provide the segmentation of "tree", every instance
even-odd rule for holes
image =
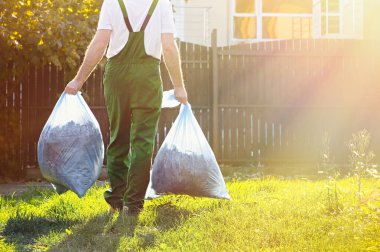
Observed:
[[[26,65],[31,64],[37,66],[51,62],[57,66],[72,69],[78,66],[87,46],[95,31],[102,0],[84,0],[80,1],[66,0],[0,0],[0,48],[2,53],[0,55],[0,66],[3,70],[5,65],[11,62],[16,64],[17,71],[16,76],[19,77],[24,72]],[[0,81],[9,77],[9,73],[2,73],[0,76]]]
[[[60,68],[65,68],[65,77],[70,79],[76,70],[95,31],[97,23],[102,0],[84,0],[80,1],[68,0],[0,0],[0,89],[7,83],[7,92],[0,92],[0,119],[2,123],[0,129],[0,178],[9,177],[14,178],[22,176],[20,166],[17,162],[9,160],[18,160],[19,155],[18,151],[20,142],[20,111],[11,105],[5,105],[7,95],[11,97],[26,73],[27,68],[31,65],[39,67],[50,62]]]

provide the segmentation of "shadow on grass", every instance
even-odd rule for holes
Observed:
[[[157,212],[157,216],[155,221],[155,225],[156,225],[158,229],[163,231],[174,228],[181,224],[189,218],[193,213],[185,209],[179,208],[175,205],[170,202],[164,204],[156,206],[155,211]]]
[[[209,213],[230,203],[229,201],[221,200],[216,200],[207,206],[198,208],[191,211],[183,207],[179,207],[176,203],[178,201],[186,200],[187,196],[183,200],[182,196],[177,196],[176,198],[172,198],[167,201],[166,199],[162,199],[162,202],[154,205],[147,208],[145,214],[151,214],[156,217],[152,220],[152,223],[140,223],[146,225],[144,229],[136,229],[135,235],[138,239],[140,247],[136,248],[127,248],[121,247],[121,251],[132,250],[132,251],[139,250],[144,251],[150,249],[154,249],[156,244],[155,243],[158,235],[161,235],[166,232],[176,231],[176,230],[181,228],[190,218],[198,218],[204,213]],[[149,224],[150,224],[151,228],[146,227]]]
[[[128,216],[124,216],[118,213],[112,214],[105,213],[97,216],[83,224],[79,224],[71,230],[72,234],[67,236],[64,240],[49,249],[48,251],[116,251],[119,249],[122,251],[133,251],[140,250],[144,251],[150,247],[154,247],[156,238],[158,234],[167,230],[176,228],[182,224],[192,213],[184,209],[180,209],[176,206],[170,203],[165,204],[148,207],[138,216],[134,217]]]
[[[50,251],[117,251],[121,237],[134,237],[135,229],[138,221],[137,217],[132,217],[122,216],[118,213],[113,214],[105,213],[96,216],[84,223],[78,224],[70,229],[70,235],[67,235],[59,244],[55,244],[47,250]]]
[[[35,216],[31,214],[27,215],[22,215],[18,211],[14,217],[9,218],[2,232],[2,236],[6,239],[4,241],[9,244],[15,244],[17,251],[25,251],[37,238],[48,234],[53,231],[59,232],[63,231],[70,226],[74,224],[74,221],[58,220],[54,220],[39,216]]]
[[[138,217],[130,217],[121,215],[118,213],[113,214],[105,213],[100,214],[88,220],[64,221],[59,219],[60,214],[55,214],[53,218],[37,217],[32,215],[25,217],[25,214],[16,213],[14,217],[10,218],[3,230],[2,234],[5,238],[5,242],[9,244],[14,243],[17,251],[31,251],[34,249],[43,247],[49,251],[116,251],[119,249],[126,251],[144,250],[154,247],[157,237],[163,232],[178,228],[186,222],[190,217],[199,215],[200,211],[204,211],[205,209],[198,211],[189,211],[184,208],[176,206],[175,202],[170,200],[147,207]],[[218,207],[217,203],[213,208]],[[59,236],[55,237],[58,232]]]

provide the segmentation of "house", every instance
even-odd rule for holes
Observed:
[[[213,29],[218,29],[218,46],[223,46],[244,43],[288,39],[312,39],[323,38],[346,39],[362,39],[367,37],[374,38],[380,38],[380,29],[373,24],[373,19],[380,10],[380,0],[375,0],[172,0],[175,12],[175,17],[178,39],[198,44],[210,45],[210,34]]]

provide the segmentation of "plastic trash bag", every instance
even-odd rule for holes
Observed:
[[[164,108],[173,108],[181,104],[180,103],[175,97],[174,90],[174,89],[170,89],[172,90],[165,91],[163,92],[162,105],[161,107]]]
[[[38,143],[37,153],[39,166],[45,179],[51,182],[57,192],[60,194],[70,190],[74,191],[81,198],[85,193],[94,183],[100,174],[103,162],[104,152],[104,145],[99,125],[96,119],[80,93],[76,95],[70,95],[64,92],[59,99],[41,133]]]
[[[164,194],[184,194],[192,196],[196,196],[227,199],[230,199],[223,177],[212,150],[197,121],[192,112],[190,104],[181,105],[179,114],[166,137],[155,158],[151,172],[150,181],[145,198],[152,199]]]

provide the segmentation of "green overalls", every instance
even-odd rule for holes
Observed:
[[[162,94],[162,84],[159,65],[160,60],[148,55],[145,50],[144,43],[144,31],[157,5],[158,0],[154,0],[150,8],[147,16],[139,32],[133,32],[124,3],[120,0],[119,1],[129,33],[128,41],[120,53],[108,59],[105,69],[104,78],[104,96],[110,124],[110,142],[107,149],[107,170],[111,186],[104,194],[105,200],[114,208],[121,209],[124,205],[133,211],[142,209],[145,195],[148,184],[155,136],[157,131],[157,125],[161,110]]]

